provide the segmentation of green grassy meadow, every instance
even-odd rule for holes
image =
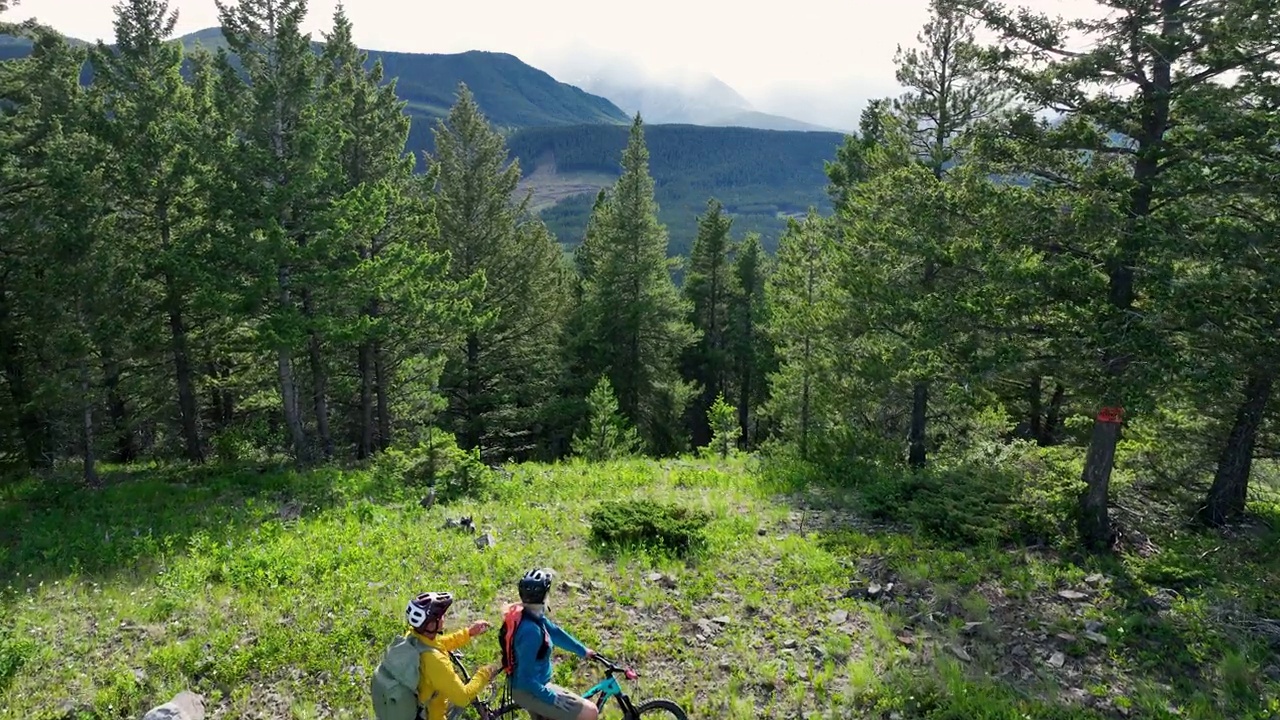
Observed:
[[[741,458],[513,466],[475,482],[461,499],[422,508],[423,488],[405,486],[403,467],[388,457],[367,468],[305,472],[263,466],[133,467],[110,472],[105,490],[88,494],[69,481],[10,485],[0,510],[3,616],[0,623],[0,718],[134,718],[186,687],[202,693],[212,718],[369,718],[367,682],[384,646],[399,631],[405,598],[418,591],[447,588],[461,597],[451,616],[453,628],[481,618],[497,623],[502,604],[515,599],[514,582],[530,565],[550,565],[560,576],[550,607],[554,617],[591,646],[636,666],[642,678],[628,686],[634,698],[668,697],[684,704],[691,718],[817,717],[886,719],[1271,718],[1280,713],[1276,642],[1279,577],[1280,504],[1258,503],[1259,522],[1233,535],[1155,535],[1117,559],[1079,564],[1051,547],[992,541],[963,545],[925,521],[940,511],[915,502],[889,520],[867,484],[842,492],[790,464]],[[704,539],[687,557],[593,543],[589,513],[602,501],[642,498],[707,512]],[[556,668],[557,681],[582,690],[598,680],[598,670],[566,655]],[[496,631],[465,651],[473,665],[497,659]],[[497,542],[483,551],[470,533],[443,525],[465,515]]]

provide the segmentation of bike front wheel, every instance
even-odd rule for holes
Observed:
[[[662,718],[669,718],[673,720],[688,720],[685,710],[677,703],[668,699],[657,698],[645,701],[635,706],[636,718],[643,717],[647,720],[658,720]]]

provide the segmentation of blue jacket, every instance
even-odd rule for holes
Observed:
[[[551,651],[547,653],[545,658],[539,659],[538,654],[543,641],[543,626],[550,636],[553,646],[567,650],[580,657],[586,657],[587,648],[578,640],[546,617],[537,617],[525,611],[522,621],[516,628],[512,645],[515,665],[511,680],[512,689],[527,692],[546,704],[554,705],[556,694],[547,687],[552,678]]]

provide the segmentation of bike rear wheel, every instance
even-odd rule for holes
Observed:
[[[635,705],[637,717],[643,717],[647,720],[658,720],[662,718],[669,718],[673,720],[688,720],[685,710],[677,703],[671,700],[662,698],[655,698]]]

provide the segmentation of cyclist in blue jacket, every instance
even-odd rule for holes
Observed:
[[[582,697],[552,683],[551,649],[559,647],[583,658],[594,658],[596,653],[546,617],[546,597],[553,581],[550,570],[534,569],[525,574],[518,584],[521,605],[511,607],[506,614],[501,638],[504,670],[509,675],[512,699],[536,718],[552,720],[598,720],[598,708]]]

